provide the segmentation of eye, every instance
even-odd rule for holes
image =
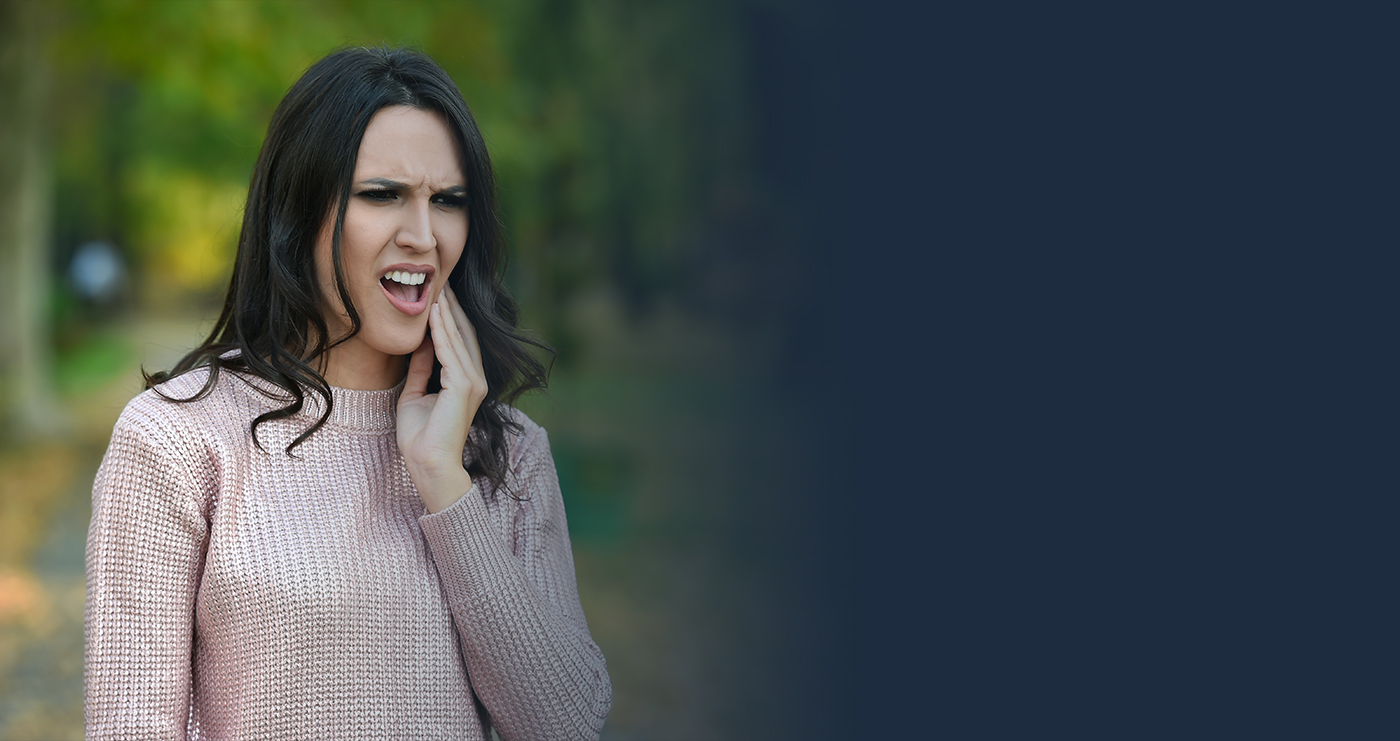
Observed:
[[[449,194],[440,194],[433,197],[433,202],[446,208],[455,209],[461,209],[465,204],[465,198],[461,196]]]
[[[363,191],[357,194],[359,196],[368,200],[376,202],[388,202],[397,198],[397,192],[385,189],[376,189]]]

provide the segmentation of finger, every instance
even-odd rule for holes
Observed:
[[[446,303],[452,309],[454,320],[458,325],[469,324],[464,310],[456,296],[449,286],[445,286],[442,295],[446,297]]]
[[[474,327],[468,319],[463,308],[450,288],[444,291],[448,295],[450,305],[453,309],[453,314],[462,333],[463,338],[474,366],[484,374],[482,359],[478,338]]]
[[[439,302],[435,302],[430,308],[429,322],[434,350],[439,361],[443,365],[440,378],[442,389],[430,415],[428,426],[451,439],[458,439],[464,442],[470,422],[469,418],[464,420],[460,410],[451,408],[455,405],[442,403],[447,399],[464,397],[461,393],[462,377],[460,355],[449,346],[455,331],[446,326],[448,312],[443,311]]]
[[[425,336],[419,347],[415,349],[410,358],[404,389],[400,398],[413,399],[425,395],[431,375],[434,353],[433,343],[430,337]]]
[[[470,383],[472,379],[471,372],[471,360],[450,309],[444,309],[444,303],[441,299],[433,304],[430,322],[436,322],[433,326],[434,343],[438,353],[438,357],[444,368],[444,386],[453,382]]]
[[[474,327],[470,322],[460,302],[449,287],[443,291],[447,298],[446,304],[451,308],[454,321],[461,332],[469,350],[473,350],[476,345],[476,335]],[[474,357],[479,353],[473,352]]]

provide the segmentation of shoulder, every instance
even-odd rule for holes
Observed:
[[[505,417],[520,427],[518,432],[508,432],[507,439],[511,469],[518,470],[527,457],[543,454],[548,455],[549,447],[547,431],[520,410],[512,406],[504,406]]]
[[[209,384],[210,372],[208,368],[197,368],[140,393],[127,404],[114,426],[114,434],[134,434],[163,447],[203,446],[213,437],[242,428],[259,412],[258,395],[245,388],[246,382],[226,371],[220,373],[214,384]]]
[[[190,463],[207,458],[208,445],[203,431],[205,426],[190,405],[168,400],[187,398],[198,393],[208,375],[205,370],[191,372],[139,394],[128,402],[114,425],[103,460],[94,483],[94,503],[165,496],[181,492],[190,497],[198,489],[199,467]]]
[[[252,419],[276,404],[242,378],[227,371],[220,372],[211,385],[209,368],[197,368],[146,390],[130,400],[115,423],[102,466],[109,478],[125,476],[134,479],[167,481],[201,496],[216,489],[230,468],[245,466]]]
[[[507,486],[516,496],[516,506],[525,514],[525,521],[538,523],[542,527],[556,527],[548,524],[562,521],[564,505],[558,481],[556,468],[547,430],[523,412],[513,407],[506,407],[507,417],[519,427],[519,432],[507,432],[509,469]]]

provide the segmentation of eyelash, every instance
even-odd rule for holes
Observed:
[[[399,197],[397,191],[384,189],[362,191],[357,195],[375,202],[386,203]],[[450,195],[437,195],[432,198],[434,203],[441,206],[454,209],[463,207],[466,201],[465,197]]]
[[[368,190],[360,192],[358,195],[369,200],[380,202],[386,202],[397,197],[397,192],[390,190],[381,189],[379,190]]]

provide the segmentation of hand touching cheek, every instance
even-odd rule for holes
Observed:
[[[430,334],[413,353],[404,390],[399,400],[397,438],[411,477],[429,512],[437,512],[452,504],[472,487],[472,482],[463,465],[463,452],[471,422],[488,392],[476,333],[450,289],[446,287],[429,311]],[[442,365],[440,391],[432,395],[426,392],[435,356]]]

